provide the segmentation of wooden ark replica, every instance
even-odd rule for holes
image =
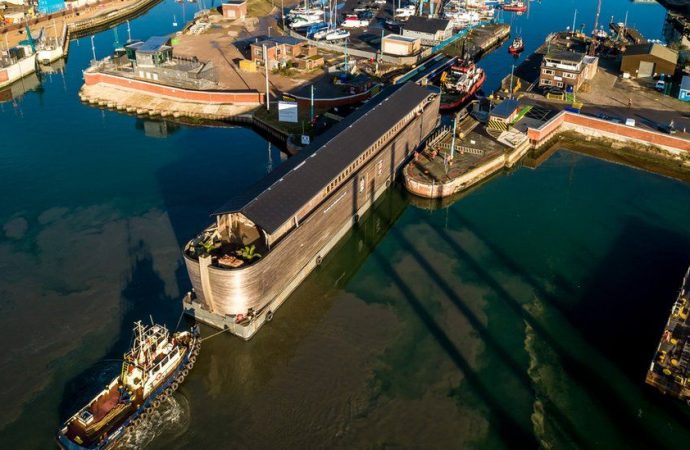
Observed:
[[[218,328],[225,328],[245,339],[249,339],[265,321],[271,320],[275,311],[291,293],[391,184],[401,166],[411,154],[438,125],[440,96],[435,92],[411,83],[385,89],[313,142],[298,155],[290,159],[242,194],[233,198],[214,214],[216,221],[184,247],[184,258],[193,289],[184,299],[184,311],[200,321]]]

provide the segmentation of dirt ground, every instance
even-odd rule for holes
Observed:
[[[219,14],[214,14],[209,17],[212,26],[203,33],[196,35],[186,33],[179,36],[179,42],[174,48],[174,55],[179,56],[195,56],[203,61],[212,61],[216,69],[221,88],[233,90],[245,90],[249,89],[265,92],[265,80],[264,73],[260,71],[254,73],[239,70],[239,61],[247,56],[249,44],[255,40],[277,35],[280,31],[276,23],[275,17],[279,15],[279,8],[273,8],[272,13],[259,18],[253,17],[247,17],[244,21],[223,19]],[[289,77],[277,74],[269,73],[269,80],[270,89],[273,93],[291,91],[301,86],[312,82],[324,74],[322,69],[306,73],[297,73]]]

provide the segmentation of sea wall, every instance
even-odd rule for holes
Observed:
[[[191,102],[196,102],[206,104],[258,105],[263,104],[264,94],[256,91],[201,91],[170,87],[145,81],[132,79],[124,77],[98,72],[90,72],[87,70],[84,74],[84,80],[86,85],[95,85],[101,83],[131,90],[134,90],[170,99]]]
[[[669,153],[669,156],[678,156],[687,155],[690,150],[690,141],[666,134],[617,123],[579,114],[564,111],[537,129],[529,128],[527,132],[529,140],[534,148],[538,148],[542,146],[557,134],[566,131],[571,131],[584,136],[589,139],[606,139],[628,145],[632,143],[656,147]]]
[[[410,162],[405,168],[405,186],[408,191],[418,196],[426,198],[442,198],[450,196],[467,189],[483,181],[502,169],[512,167],[523,158],[532,147],[529,142],[525,140],[512,150],[499,154],[480,163],[477,167],[450,181],[443,183],[428,182],[417,179],[406,172],[412,170],[413,165]]]

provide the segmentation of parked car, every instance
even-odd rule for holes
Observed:
[[[657,82],[655,86],[655,89],[660,92],[664,92],[666,87],[666,84],[665,75],[662,74]]]
[[[668,124],[662,124],[657,126],[657,129],[662,132],[668,134],[674,134],[678,131],[676,129],[673,121],[672,121]]]

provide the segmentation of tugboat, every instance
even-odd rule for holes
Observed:
[[[521,13],[526,12],[528,7],[524,1],[516,0],[518,1],[512,1],[509,3],[505,3],[502,7],[503,10],[513,12],[517,12]]]
[[[515,56],[519,55],[524,49],[524,43],[522,38],[518,36],[514,39],[512,43],[508,49],[509,53]]]
[[[440,108],[441,111],[447,111],[456,109],[467,103],[482,86],[486,79],[486,75],[483,69],[479,68],[473,63],[469,61],[462,61],[460,64],[452,66],[450,70],[443,73],[440,78],[440,82],[442,89]]]
[[[133,346],[125,355],[120,375],[112,381],[84,407],[67,420],[57,437],[59,446],[65,450],[104,449],[110,448],[133,427],[146,417],[151,409],[157,408],[162,400],[177,389],[195,363],[201,344],[199,328],[195,326],[189,331],[177,332],[171,336],[166,326],[154,324],[146,326],[139,321],[134,326]]]

